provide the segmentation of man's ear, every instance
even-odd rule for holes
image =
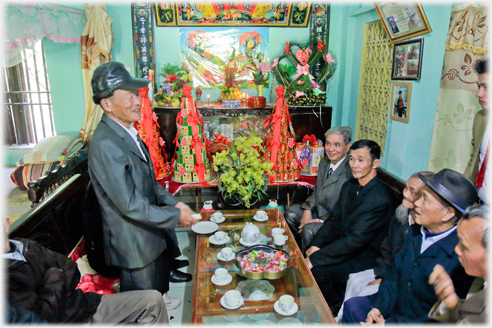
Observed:
[[[446,212],[443,218],[442,219],[443,222],[448,222],[456,215],[456,211],[453,207],[449,206],[448,205],[445,209]]]
[[[105,98],[100,101],[100,105],[104,112],[111,112],[111,101],[107,98]]]
[[[372,168],[375,169],[377,169],[380,165],[381,161],[380,163],[380,159],[375,159],[373,162]]]

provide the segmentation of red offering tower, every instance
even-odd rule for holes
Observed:
[[[142,119],[138,122],[134,122],[134,126],[137,130],[142,141],[146,144],[149,151],[154,168],[156,179],[159,181],[170,174],[170,166],[167,162],[167,154],[164,147],[165,143],[163,139],[160,137],[158,129],[157,117],[152,108],[150,100],[148,96],[149,87],[145,87],[139,90],[141,97],[141,103],[140,107],[142,115]]]
[[[210,161],[207,155],[207,150],[210,142],[205,136],[203,132],[203,120],[197,108],[195,101],[191,95],[192,86],[183,86],[183,92],[184,96],[181,102],[181,110],[177,117],[177,134],[174,143],[176,144],[175,159],[173,157],[173,174],[172,179],[177,182],[184,183],[190,183],[199,182],[205,186],[209,186],[205,181],[209,180],[213,178]]]
[[[265,149],[264,158],[274,164],[272,169],[275,173],[275,182],[284,182],[296,180],[300,177],[301,167],[296,151],[296,145],[295,138],[291,124],[290,116],[286,102],[284,98],[285,86],[280,86],[276,88],[277,96],[277,100],[271,116],[264,122],[267,133],[263,142],[263,146]]]

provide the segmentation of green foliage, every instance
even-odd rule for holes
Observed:
[[[225,199],[240,199],[248,209],[256,198],[260,199],[267,195],[268,175],[273,175],[272,167],[272,163],[263,159],[261,155],[264,149],[261,145],[263,140],[253,134],[251,137],[239,137],[232,142],[231,147],[224,145],[228,148],[222,152],[216,153],[213,157],[213,167],[214,171],[218,172],[218,187],[220,192],[222,192]]]

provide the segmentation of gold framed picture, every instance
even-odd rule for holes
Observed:
[[[400,41],[420,35],[428,33],[432,31],[422,7],[420,3],[396,2],[379,2],[374,4],[376,10],[383,24],[391,42]]]
[[[392,89],[391,103],[390,116],[391,119],[406,123],[409,123],[409,119],[411,99],[412,84],[407,82],[393,82]]]

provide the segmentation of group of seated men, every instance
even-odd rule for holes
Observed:
[[[291,207],[286,216],[288,224],[306,255],[305,259],[332,311],[342,323],[366,323],[397,322],[418,323],[440,319],[453,320],[462,317],[437,315],[435,311],[428,314],[442,292],[443,279],[453,290],[453,297],[464,300],[469,290],[481,290],[484,286],[486,263],[484,258],[479,258],[471,267],[480,266],[483,270],[478,272],[468,269],[463,248],[473,242],[481,254],[485,257],[486,205],[474,205],[478,195],[476,187],[462,174],[450,169],[444,169],[435,174],[431,172],[417,172],[406,181],[402,204],[394,211],[390,193],[378,177],[376,170],[380,163],[380,149],[375,141],[363,139],[350,144],[351,132],[349,127],[334,127],[326,132],[325,157],[320,163],[318,179],[313,193],[301,206],[295,205]],[[478,315],[472,316],[469,308],[465,320],[483,320],[484,311],[479,307]],[[457,302],[451,305],[445,301],[439,310],[444,313],[457,307]],[[473,231],[474,235],[470,236],[466,229]],[[483,308],[484,295],[480,300]],[[460,221],[463,216],[468,220]]]

